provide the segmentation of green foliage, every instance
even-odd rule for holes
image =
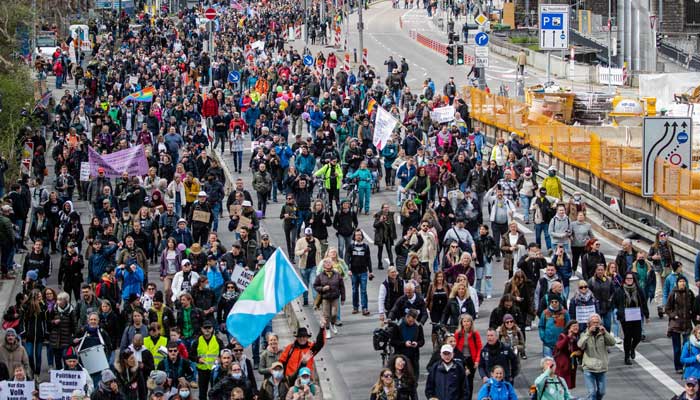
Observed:
[[[534,44],[538,43],[538,39],[537,37],[525,36],[520,36],[516,37],[511,37],[510,40],[511,43],[516,44],[525,45],[530,44]]]
[[[20,150],[17,139],[19,132],[28,125],[28,120],[21,116],[22,109],[26,109],[30,114],[34,106],[34,101],[32,85],[29,68],[23,67],[18,67],[13,74],[4,74],[0,73],[0,92],[2,95],[2,110],[0,113],[0,154],[7,159],[10,167],[5,176],[5,182],[12,182],[14,178],[18,176]]]

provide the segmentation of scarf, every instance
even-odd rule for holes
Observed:
[[[694,334],[690,334],[688,339],[691,345],[697,348],[700,348],[700,340],[698,340]]]
[[[625,297],[625,307],[637,307],[639,306],[638,302],[637,285],[623,285]]]
[[[583,302],[587,302],[591,299],[592,295],[592,291],[588,290],[587,289],[586,293],[582,293],[578,292],[576,295],[576,300],[579,301]]]
[[[238,297],[238,292],[234,291],[230,292],[229,291],[225,291],[222,295],[222,299],[223,298],[228,301],[234,299]]]

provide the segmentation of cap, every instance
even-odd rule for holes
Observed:
[[[187,265],[191,265],[191,261],[188,259],[183,259],[181,262],[181,266]]]
[[[281,362],[277,361],[271,364],[270,369],[274,369],[278,367],[283,368],[284,366]]]
[[[452,346],[448,344],[443,344],[441,348],[441,353],[453,353],[453,348]]]
[[[206,197],[207,195],[205,191],[201,191],[198,193],[198,197]]]
[[[554,165],[550,165],[552,166],[549,166],[547,170],[550,171],[555,171],[557,170],[555,166]]]
[[[15,329],[13,328],[8,328],[5,335],[6,337],[11,336],[17,337],[17,334]]]
[[[270,238],[269,235],[270,234],[264,233],[261,235],[261,239],[268,239]]]
[[[505,314],[503,318],[503,319],[504,324],[506,321],[513,321],[514,319],[514,317],[510,314]]]
[[[98,169],[98,173],[104,173],[105,171],[106,170],[102,167],[99,167]]]
[[[252,207],[252,203],[248,200],[244,200],[241,205],[244,207]]]
[[[109,369],[106,369],[102,371],[101,376],[101,381],[106,384],[115,380],[116,380],[116,378],[113,372]]]
[[[177,222],[178,224],[181,223],[187,223],[187,222],[184,218],[180,218]]]
[[[303,327],[299,327],[295,335],[295,337],[310,337],[310,334],[307,328]]]
[[[298,374],[300,377],[306,375],[307,375],[311,376],[311,372],[309,368],[305,367],[304,367],[300,369]]]
[[[210,254],[207,256],[207,260],[217,260],[217,257],[214,255],[213,254]]]
[[[312,229],[310,227],[306,227],[304,231],[305,235],[312,235],[313,233]]]
[[[209,327],[209,328],[213,327],[212,321],[208,319],[202,323],[202,327],[204,328]]]
[[[539,190],[540,194],[546,194],[547,192],[546,188],[542,187]]]
[[[26,276],[29,280],[36,281],[38,280],[38,274],[36,270],[29,270],[31,271],[27,272]]]
[[[155,395],[164,395],[165,393],[163,388],[161,387],[157,387],[153,390],[152,394]]]
[[[686,383],[688,385],[690,385],[697,386],[698,382],[698,380],[694,377],[690,376],[692,377],[687,378]]]

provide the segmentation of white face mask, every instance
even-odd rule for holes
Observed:
[[[189,390],[181,390],[180,389],[179,394],[182,398],[189,398],[190,392]]]
[[[279,370],[276,370],[272,371],[272,376],[276,379],[281,379],[283,376],[283,371]]]

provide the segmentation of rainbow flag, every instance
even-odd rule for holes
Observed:
[[[138,102],[152,102],[153,98],[156,91],[154,87],[150,86],[139,91],[132,93],[126,97],[121,101],[126,102],[132,100]]]
[[[371,113],[376,105],[377,103],[377,101],[373,98],[371,98],[368,102],[366,109],[367,114],[371,114]]]

